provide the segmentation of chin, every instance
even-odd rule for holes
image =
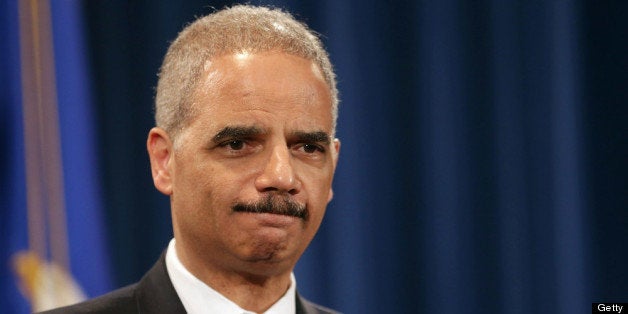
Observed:
[[[263,278],[281,276],[291,272],[296,263],[296,260],[284,258],[280,258],[276,256],[269,256],[252,256],[247,260],[243,269],[243,272],[255,277]]]
[[[260,237],[255,239],[255,243],[253,243],[249,251],[246,255],[248,256],[247,260],[253,262],[264,262],[273,263],[280,262],[290,255],[291,255],[288,248],[291,245],[287,243],[288,240],[283,237],[278,238],[272,237]]]
[[[244,259],[248,265],[253,267],[260,275],[275,275],[283,273],[287,271],[291,271],[302,252],[294,247],[294,243],[286,244],[285,241],[280,241],[279,243],[271,241],[259,241],[262,239],[258,239],[256,242],[245,255]]]

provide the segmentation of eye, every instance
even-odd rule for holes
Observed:
[[[302,147],[304,152],[309,153],[309,154],[314,153],[318,151],[321,151],[322,153],[323,149],[322,148],[316,145],[312,144],[303,144]]]
[[[244,141],[240,140],[233,140],[231,141],[230,141],[226,144],[233,150],[241,150],[244,146]]]
[[[231,140],[221,144],[221,146],[230,148],[232,150],[239,150],[243,149],[245,143],[241,140]]]
[[[324,153],[325,151],[324,147],[320,145],[309,143],[303,143],[295,147],[304,153],[309,155],[319,153]]]

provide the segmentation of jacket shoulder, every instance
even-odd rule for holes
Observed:
[[[116,313],[125,314],[136,313],[138,312],[135,295],[137,284],[133,284],[113,291],[98,297],[79,303],[43,312],[40,314],[82,314],[86,313],[95,314],[112,314]]]
[[[119,289],[99,297],[74,305],[53,310],[41,314],[59,314],[63,313],[76,314],[90,313],[97,314],[123,314],[140,313],[148,314],[159,313],[177,314],[186,312],[169,278],[166,267],[165,260],[165,251],[155,264],[144,276],[138,283]]]
[[[342,314],[339,312],[314,303],[304,298],[297,294],[297,314]]]

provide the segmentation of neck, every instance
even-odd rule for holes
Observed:
[[[222,273],[208,275],[203,278],[199,277],[202,281],[245,310],[261,313],[267,310],[283,296],[289,288],[291,283],[290,274],[286,276],[269,277],[263,278],[246,274],[240,274],[234,273],[230,274]]]
[[[180,261],[187,270],[204,283],[243,309],[257,313],[262,313],[267,310],[283,296],[289,288],[291,284],[291,270],[280,273],[271,273],[261,272],[256,274],[248,271],[252,269],[265,268],[264,265],[248,265],[248,267],[232,267],[236,265],[224,265],[208,262],[208,259],[199,259],[191,258],[181,249],[178,242],[175,250]],[[246,272],[241,270],[246,268]]]

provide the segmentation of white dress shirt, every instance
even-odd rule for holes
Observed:
[[[166,255],[166,260],[167,272],[180,299],[188,314],[207,314],[211,313],[230,314],[256,314],[243,309],[233,302],[201,281],[188,271],[180,261],[175,250],[175,239],[172,239],[169,244]],[[291,274],[291,283],[289,288],[285,294],[274,304],[263,314],[296,314],[296,283],[294,274]]]

